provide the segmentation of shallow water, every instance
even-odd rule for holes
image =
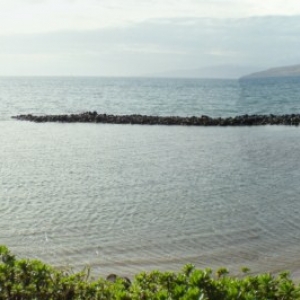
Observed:
[[[193,263],[200,267],[214,267],[227,266],[236,273],[241,266],[248,266],[254,271],[276,271],[284,269],[295,271],[299,268],[299,250],[300,236],[299,225],[300,133],[299,128],[275,126],[236,128],[198,128],[200,127],[79,124],[37,124],[14,121],[1,121],[0,126],[1,152],[1,198],[0,241],[20,256],[35,257],[57,266],[72,266],[79,270],[85,265],[91,265],[94,273],[104,275],[111,272],[129,275],[147,269],[179,270],[185,263]]]

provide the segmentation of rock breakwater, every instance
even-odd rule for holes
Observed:
[[[122,124],[158,125],[174,125],[197,126],[249,126],[272,125],[291,125],[298,126],[300,123],[300,114],[276,115],[271,114],[269,115],[241,115],[233,117],[221,118],[214,118],[203,115],[199,117],[194,116],[190,117],[168,116],[153,116],[133,114],[134,115],[119,115],[99,114],[95,111],[93,112],[85,112],[80,114],[48,115],[34,115],[30,114],[13,116],[11,117],[15,119],[40,123],[47,122],[76,123],[99,123]]]

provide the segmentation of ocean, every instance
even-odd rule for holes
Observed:
[[[289,269],[294,277],[300,277],[300,201],[300,131],[299,127],[279,126],[235,127],[200,127],[140,125],[33,123],[11,119],[12,114],[47,114],[80,113],[86,111],[111,114],[129,114],[227,117],[243,114],[288,114],[300,112],[300,78],[258,79],[247,81],[190,79],[43,77],[1,77],[0,82],[0,192],[0,244],[5,244],[19,257],[37,258],[58,267],[77,270],[91,265],[93,275],[105,276],[111,273],[129,276],[154,269],[179,271],[185,263],[192,263],[201,268],[227,267],[233,274],[239,274],[240,267],[247,266],[254,272],[276,272]]]

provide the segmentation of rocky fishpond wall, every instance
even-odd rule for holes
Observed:
[[[45,122],[78,123],[99,123],[122,124],[158,125],[175,125],[198,126],[248,126],[271,125],[293,125],[298,126],[300,123],[300,114],[278,115],[241,115],[233,117],[221,118],[214,118],[203,115],[199,117],[194,116],[190,117],[168,116],[151,116],[134,114],[132,115],[117,115],[99,114],[95,111],[93,112],[87,112],[79,114],[61,115],[31,115],[31,114],[12,116],[15,119],[40,123]]]

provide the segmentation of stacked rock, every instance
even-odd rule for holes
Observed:
[[[122,124],[158,125],[176,125],[199,126],[248,126],[271,125],[294,125],[298,126],[300,123],[300,114],[276,115],[271,114],[269,115],[241,115],[233,117],[219,118],[214,118],[203,115],[199,117],[194,116],[190,117],[168,116],[152,116],[135,114],[129,115],[98,114],[96,111],[92,112],[88,111],[80,114],[48,115],[34,115],[30,114],[13,116],[14,119],[41,123],[42,122],[81,123],[99,123]]]

